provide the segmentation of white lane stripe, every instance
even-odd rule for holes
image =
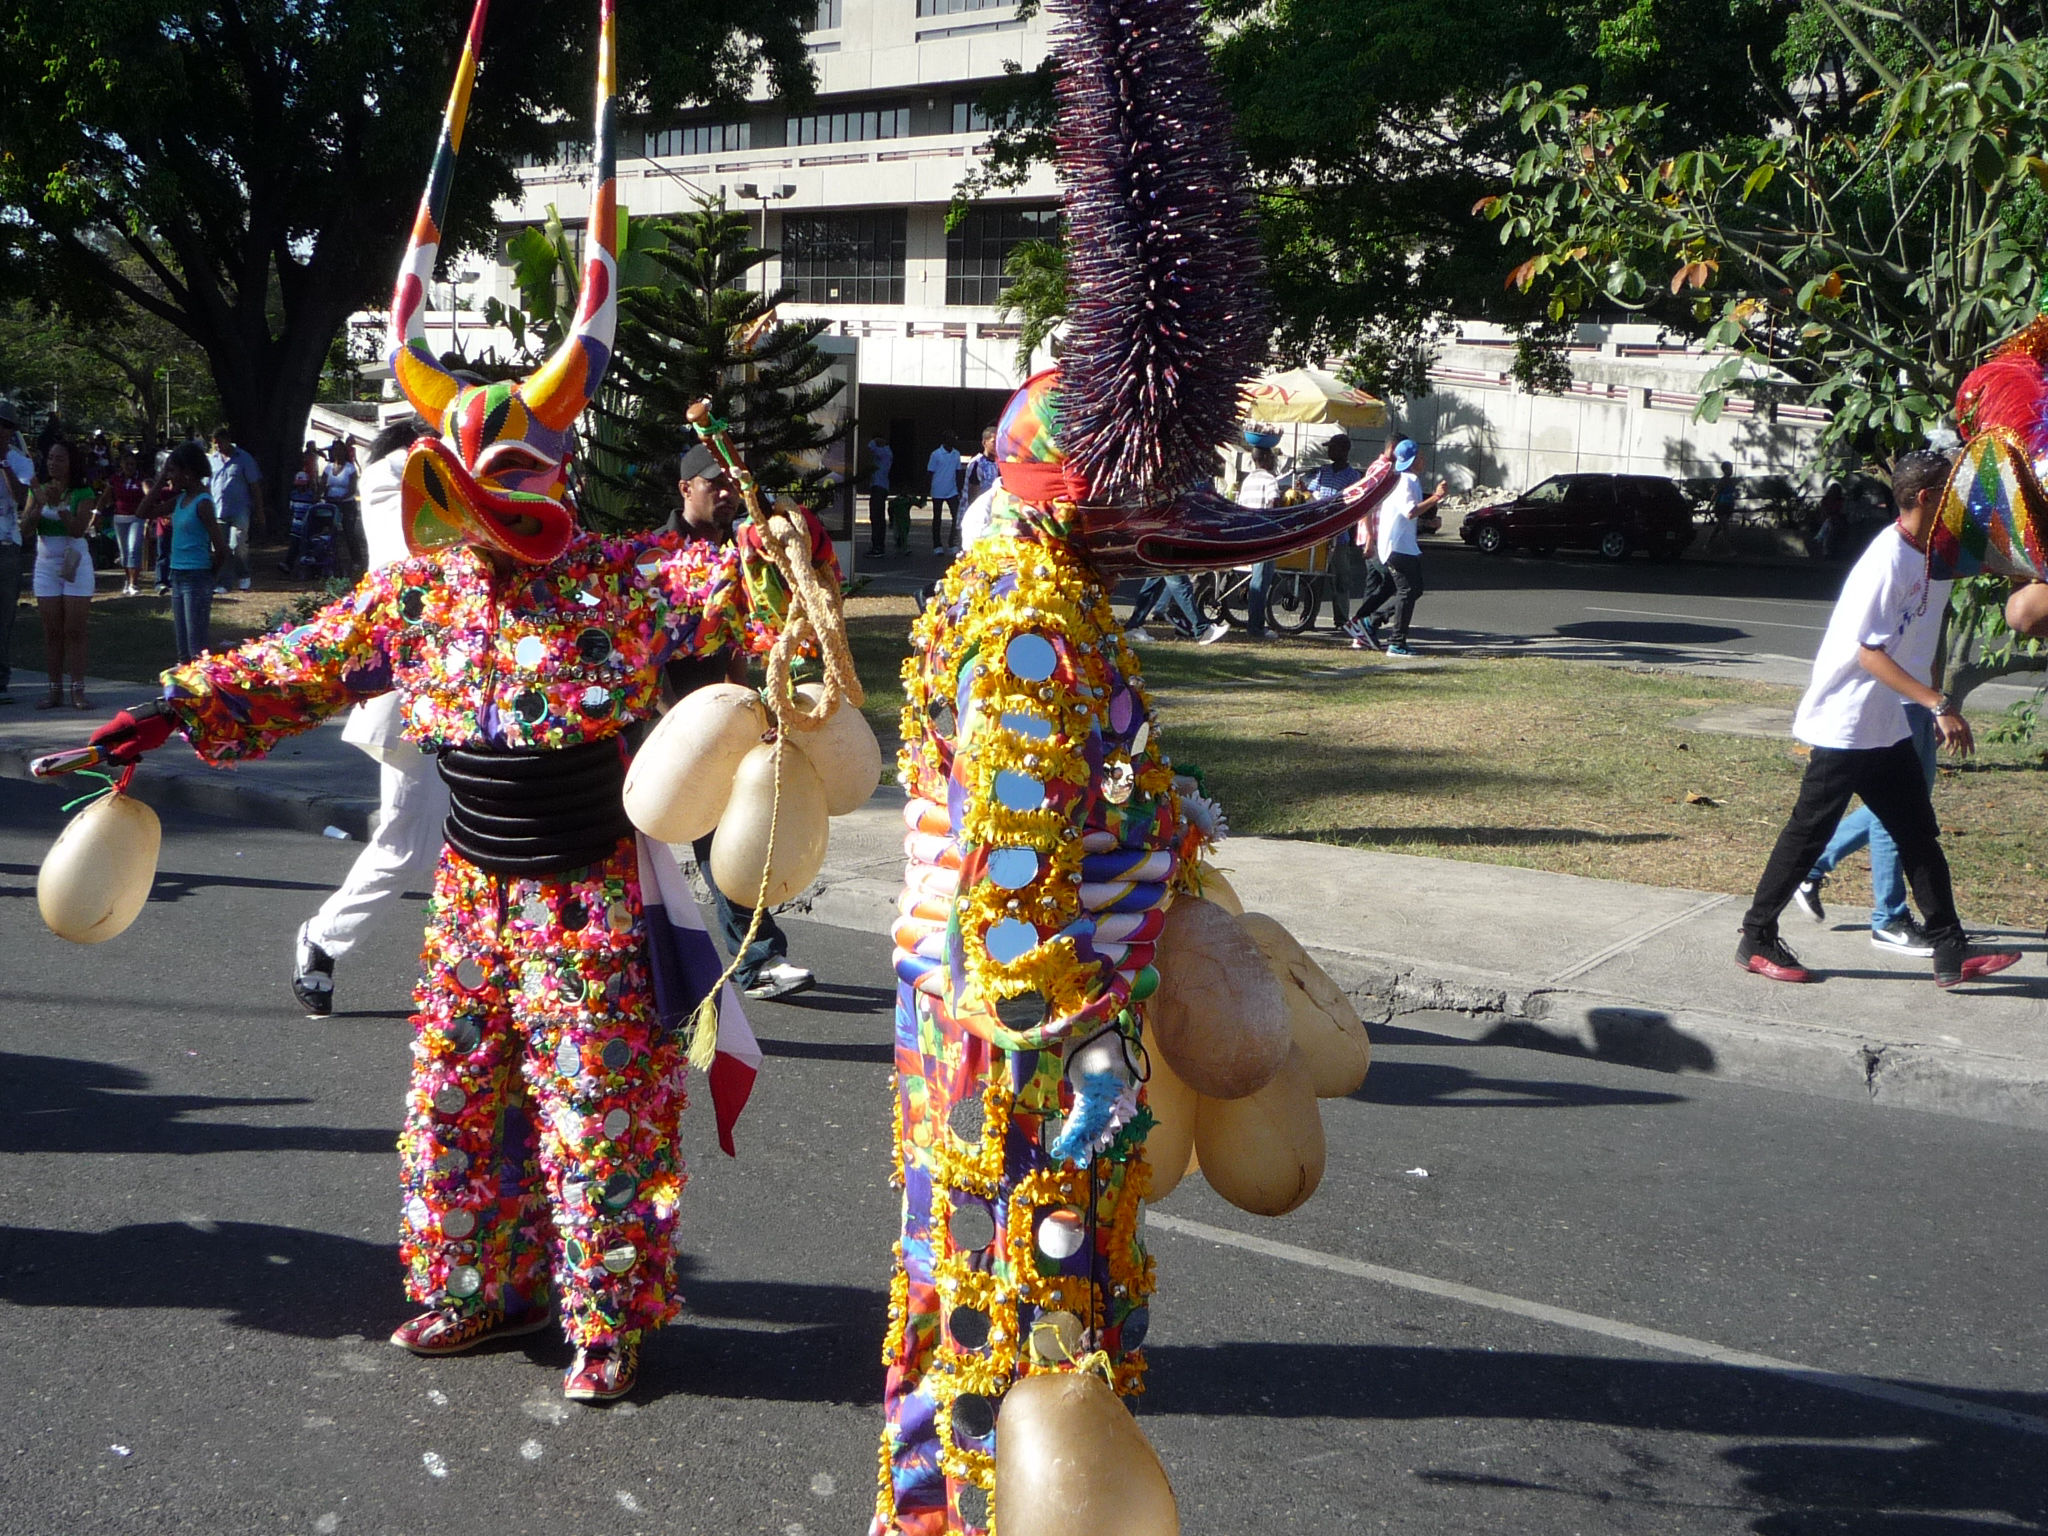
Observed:
[[[1678,619],[1707,624],[1722,623],[1762,627],[1774,627],[1825,633],[1826,626],[1740,618],[1733,616],[1586,605],[1585,611]]]
[[[1280,1260],[1500,1312],[1727,1367],[1771,1373],[1807,1385],[2048,1439],[2048,1420],[1987,1405],[1905,1387],[1874,1378],[1819,1369],[1679,1335],[1248,1235],[1202,1222],[1146,1210],[1144,1225]]]

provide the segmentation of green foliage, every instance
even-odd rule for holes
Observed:
[[[1632,312],[1731,351],[1706,378],[1700,414],[1708,420],[1765,368],[1780,370],[1834,415],[1826,439],[1883,457],[1915,444],[1947,414],[1958,382],[1991,341],[2035,315],[2043,293],[2038,251],[2048,166],[2034,150],[2048,139],[2048,43],[1975,29],[1958,38],[1931,39],[1907,25],[1853,24],[1827,0],[1814,0],[1805,25],[1780,52],[1793,71],[1776,114],[1709,137],[1677,132],[1669,106],[1649,100],[1601,108],[1586,88],[1521,84],[1501,98],[1525,143],[1503,188],[1479,204],[1516,256],[1508,284],[1541,302],[1554,322],[1585,313]]]
[[[2009,706],[2005,712],[1984,731],[1987,740],[2000,744],[2023,746],[2033,743],[2038,730],[2042,695],[2037,693],[2033,697],[2019,701]]]
[[[997,309],[1004,320],[1016,315],[1021,323],[1014,362],[1019,373],[1029,373],[1034,352],[1045,345],[1065,315],[1068,302],[1068,275],[1065,245],[1041,240],[1027,240],[1014,247],[1005,262],[1004,271],[1010,282]]]
[[[678,496],[669,463],[696,440],[686,414],[698,400],[710,399],[712,415],[727,422],[735,445],[765,487],[815,499],[825,479],[810,456],[827,441],[827,428],[816,418],[839,395],[840,383],[828,377],[829,361],[814,344],[826,321],[775,322],[772,312],[791,292],[761,293],[747,279],[769,254],[752,243],[748,216],[713,198],[672,222],[657,223],[643,249],[648,269],[660,280],[621,289],[618,346],[598,412],[609,451],[591,458],[595,476],[610,492],[602,514],[618,526],[655,526],[673,510]]]

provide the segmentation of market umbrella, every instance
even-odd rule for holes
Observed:
[[[1348,430],[1385,427],[1388,419],[1384,401],[1343,383],[1337,376],[1323,369],[1301,367],[1264,375],[1242,389],[1245,419],[1270,424],[1323,424]]]

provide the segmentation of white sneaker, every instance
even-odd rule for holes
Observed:
[[[1931,958],[1935,953],[1935,947],[1923,928],[1910,916],[1905,916],[1881,928],[1871,929],[1871,942],[1874,949],[1883,952],[1918,958]]]
[[[745,996],[759,1000],[772,1000],[804,991],[815,985],[815,977],[809,970],[784,961],[777,961],[763,968],[758,974],[754,982],[745,988]]]
[[[1219,621],[1210,626],[1197,637],[1197,643],[1204,645],[1214,644],[1224,638],[1229,632],[1229,627],[1227,623]]]
[[[1141,626],[1129,629],[1124,632],[1124,639],[1131,643],[1153,643],[1155,638],[1146,628]]]
[[[1793,894],[1793,904],[1814,923],[1825,923],[1827,919],[1822,893],[1824,878],[1802,881]]]

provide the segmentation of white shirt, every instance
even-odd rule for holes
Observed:
[[[402,476],[408,453],[401,448],[374,462],[361,472],[362,519],[368,564],[372,570],[411,556],[404,539],[401,505]],[[428,760],[402,739],[397,694],[390,691],[352,709],[343,731],[343,739],[386,765],[411,773],[424,772]]]
[[[929,456],[927,467],[931,480],[931,496],[936,499],[950,499],[959,493],[959,476],[962,464],[961,457],[956,450],[940,447]]]
[[[0,545],[18,546],[21,542],[19,519],[19,509],[8,483],[4,477],[0,477]],[[25,489],[31,485],[35,477],[33,460],[17,446],[7,448],[4,454],[5,463]]]
[[[988,530],[998,484],[991,485],[966,506],[959,516],[959,543],[962,550],[970,549]]]
[[[1849,573],[1816,656],[1810,685],[1795,714],[1794,736],[1811,746],[1844,749],[1874,749],[1888,746],[1911,734],[1902,696],[1864,670],[1859,657],[1864,646],[1882,650],[1913,678],[1927,683],[1952,581],[1928,582],[1926,554],[1913,548],[1894,526],[1877,536]]]
[[[1412,470],[1399,474],[1385,496],[1375,509],[1378,531],[1377,558],[1383,563],[1393,554],[1420,555],[1415,519],[1416,510],[1424,499],[1419,478]]]
[[[1279,493],[1279,481],[1273,473],[1260,469],[1254,469],[1244,477],[1238,489],[1237,502],[1243,506],[1255,508],[1270,508],[1277,504]]]

